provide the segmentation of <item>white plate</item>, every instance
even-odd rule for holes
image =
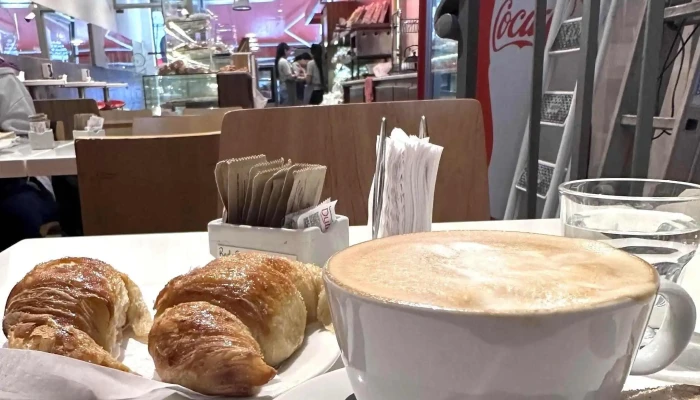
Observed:
[[[276,399],[278,400],[356,400],[348,378],[344,368],[336,370],[315,378],[296,387]],[[632,390],[656,387],[668,385],[668,383],[638,376],[630,376],[625,385],[625,390]]]
[[[18,252],[18,256],[10,260],[9,264],[0,269],[0,310],[4,310],[7,297],[13,286],[39,262],[66,256],[82,256],[98,258],[108,263],[118,270],[127,273],[141,289],[147,305],[153,305],[159,292],[171,278],[186,272],[197,266],[203,265],[212,259],[208,252],[180,254],[151,254],[152,258],[144,255],[134,257],[120,245],[120,241],[128,239],[128,236],[115,236],[111,247],[75,249],[68,245],[61,246],[63,239],[53,239],[57,245],[55,249],[38,254],[22,251]],[[328,371],[335,363],[341,354],[334,334],[321,328],[320,324],[312,324],[307,327],[304,343],[292,356],[281,365],[276,376],[267,384],[262,387],[257,397],[273,398],[304,382]],[[145,344],[129,339],[125,344],[123,355],[123,363],[142,376],[148,378],[157,378],[155,367]],[[6,338],[0,334],[0,347],[5,347]],[[88,387],[89,383],[81,382]]]
[[[353,391],[346,373],[345,368],[336,370],[315,378],[298,386],[279,397],[278,400],[346,400],[349,396],[353,395]]]
[[[12,147],[18,143],[15,137],[10,139],[0,139],[0,150]]]

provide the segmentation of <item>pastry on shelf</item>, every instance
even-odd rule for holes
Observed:
[[[3,330],[10,348],[37,350],[67,356],[100,365],[130,372],[130,369],[117,360],[124,332],[131,328],[136,339],[145,342],[152,323],[151,316],[143,300],[140,290],[129,278],[102,261],[86,258],[63,258],[39,264],[14,286],[7,300],[3,322]]]
[[[302,344],[307,321],[315,322],[318,316],[329,316],[327,301],[319,302],[320,296],[324,298],[320,267],[259,253],[243,252],[217,259],[204,266],[172,279],[160,293],[155,302],[156,319],[149,337],[149,351],[155,362],[157,373],[164,381],[179,384],[206,394],[241,396],[252,394],[254,388],[268,382],[276,373],[273,368],[285,361]]]
[[[174,382],[204,394],[213,395],[250,396],[256,387],[265,384],[275,376],[276,370],[265,363],[260,347],[247,327],[233,314],[219,307],[206,302],[188,302],[169,308],[157,317],[149,336],[149,352],[154,360],[160,378],[167,382]]]

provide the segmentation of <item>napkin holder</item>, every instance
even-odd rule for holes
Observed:
[[[53,130],[48,129],[41,133],[36,132],[32,131],[29,131],[29,138],[30,146],[32,150],[43,150],[52,149],[55,147]]]
[[[317,227],[301,229],[272,228],[222,223],[221,218],[208,223],[208,232],[210,252],[215,258],[231,254],[237,251],[256,251],[285,257],[302,262],[315,264],[322,267],[333,254],[349,246],[349,219],[345,216],[338,215],[336,220],[324,233]]]
[[[105,135],[105,131],[106,130],[102,129],[101,130],[94,132],[96,131],[80,130],[73,130],[73,137],[74,139],[81,138],[100,137],[104,137]]]

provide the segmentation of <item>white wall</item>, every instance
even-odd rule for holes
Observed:
[[[48,8],[76,18],[86,22],[91,23],[110,30],[117,30],[117,24],[114,11],[111,0],[34,0],[35,3]]]

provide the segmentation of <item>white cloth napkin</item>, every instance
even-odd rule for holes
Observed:
[[[435,187],[438,169],[443,147],[429,143],[429,138],[420,139],[413,135],[409,136],[402,129],[394,128],[390,136],[386,139],[383,201],[379,227],[379,237],[384,237],[409,233],[431,231]],[[372,226],[372,212],[373,188],[369,196],[369,225]]]

